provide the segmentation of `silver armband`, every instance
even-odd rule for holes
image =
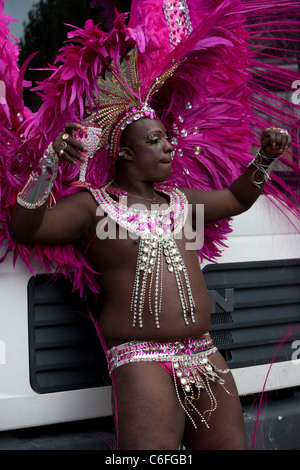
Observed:
[[[260,148],[253,160],[249,163],[248,167],[253,165],[257,168],[252,174],[250,178],[252,183],[259,188],[260,188],[262,184],[270,178],[270,174],[274,167],[275,162],[279,159],[281,155],[271,155],[265,154]],[[263,163],[264,158],[272,159],[271,163]],[[261,179],[257,181],[255,177],[259,174]]]
[[[28,209],[36,209],[41,206],[47,201],[52,189],[54,181],[58,172],[58,157],[53,149],[52,144],[50,144],[45,155],[39,161],[38,167],[30,176],[22,191],[20,191],[17,197],[17,202],[22,206]]]

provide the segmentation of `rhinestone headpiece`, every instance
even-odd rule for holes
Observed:
[[[141,97],[141,82],[139,78],[137,48],[135,47],[128,52],[118,64],[111,62],[107,68],[104,77],[98,77],[98,90],[94,92],[94,102],[92,106],[86,101],[86,111],[89,115],[86,120],[94,123],[102,129],[100,140],[98,147],[101,148],[105,147],[109,149],[112,159],[116,160],[118,156],[121,134],[129,124],[142,118],[156,119],[157,116],[154,110],[150,107],[149,103],[153,95],[173,73],[178,66],[180,62],[176,63],[171,69],[154,80],[153,84],[150,86],[144,99]],[[92,107],[92,112],[89,111]]]

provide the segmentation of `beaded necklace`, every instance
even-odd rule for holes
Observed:
[[[143,327],[143,314],[145,302],[148,296],[149,310],[154,316],[156,328],[160,328],[159,316],[161,312],[163,289],[163,278],[164,264],[170,272],[174,274],[182,307],[185,324],[189,324],[188,314],[192,322],[195,322],[194,313],[195,304],[186,267],[175,240],[175,236],[179,234],[183,228],[187,217],[188,206],[186,196],[176,188],[169,188],[165,186],[159,187],[159,191],[169,197],[169,206],[163,210],[142,210],[133,206],[128,208],[123,202],[123,197],[118,203],[109,194],[109,183],[99,189],[90,189],[97,202],[108,216],[121,227],[138,237],[139,241],[135,278],[133,288],[130,310],[133,314],[133,326]]]

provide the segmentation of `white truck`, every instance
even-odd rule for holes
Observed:
[[[202,266],[210,297],[212,309],[211,334],[233,372],[243,405],[249,447],[257,449],[300,449],[300,248],[299,230],[265,196],[261,196],[258,202],[246,213],[233,219],[233,230],[228,239],[228,246],[217,264],[204,262]],[[77,294],[72,294],[68,281],[60,276],[53,282],[48,274],[42,272],[34,278],[19,261],[14,269],[11,255],[0,267],[0,431],[4,431],[111,416],[111,389],[104,356],[92,323],[85,316],[85,307]],[[90,308],[94,307],[92,298]]]

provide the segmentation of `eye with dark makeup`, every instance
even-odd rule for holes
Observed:
[[[149,136],[146,140],[146,144],[158,144],[162,139],[156,136]]]
[[[170,141],[170,138],[160,130],[153,130],[149,132],[148,132],[145,137],[146,144],[159,146],[161,143],[163,138],[164,138],[169,141]]]

